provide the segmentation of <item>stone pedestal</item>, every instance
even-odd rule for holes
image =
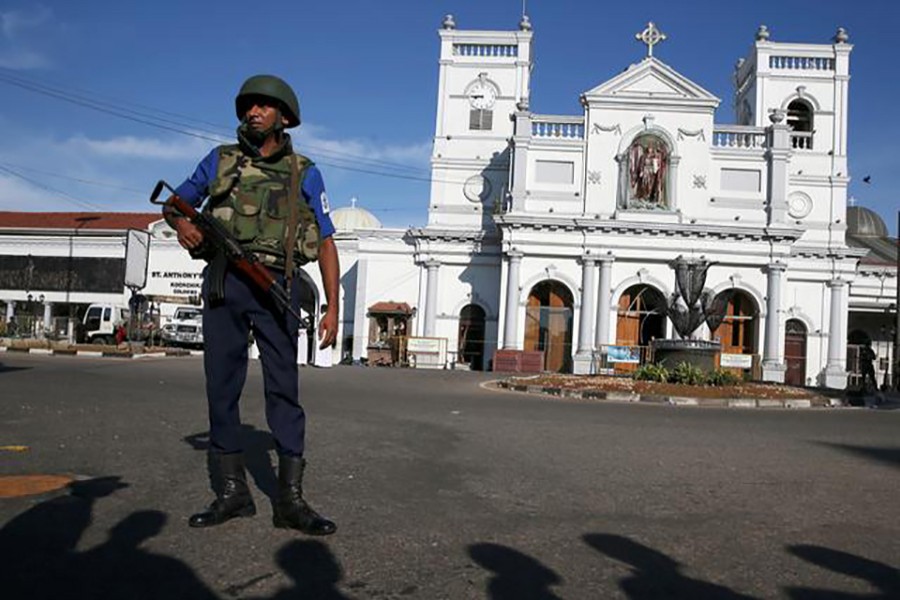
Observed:
[[[785,379],[786,365],[782,363],[772,362],[773,363],[762,362],[762,380],[766,382],[777,383],[784,383]]]
[[[574,356],[573,363],[573,373],[577,375],[586,375],[594,373],[593,364],[593,356],[591,352],[584,353],[580,352]]]

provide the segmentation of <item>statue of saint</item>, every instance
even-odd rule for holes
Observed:
[[[639,201],[636,205],[663,208],[668,208],[668,200],[666,196],[666,179],[669,161],[668,150],[664,142],[655,136],[645,135],[634,141],[629,152],[629,166],[630,200]]]

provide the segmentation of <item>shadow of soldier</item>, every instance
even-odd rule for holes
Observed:
[[[873,587],[877,589],[878,593],[854,593],[805,588],[790,587],[785,589],[789,597],[794,600],[819,600],[823,599],[838,600],[889,599],[900,598],[900,571],[885,564],[848,553],[814,545],[795,545],[787,547],[790,553],[808,562],[828,570],[868,582]]]
[[[351,596],[347,596],[338,590],[338,585],[343,577],[343,571],[339,563],[325,544],[317,541],[295,540],[286,544],[277,551],[276,558],[278,565],[293,581],[293,586],[278,591],[274,594],[256,600],[298,600],[302,599],[331,600],[352,600]]]
[[[256,487],[266,495],[273,503],[277,492],[277,476],[273,464],[271,454],[275,447],[274,439],[269,432],[256,429],[252,426],[244,424],[241,428],[241,437],[244,447],[243,451],[246,468]],[[182,438],[194,449],[206,451],[207,459],[207,472],[210,482],[210,486],[217,494],[221,492],[222,484],[220,475],[213,465],[213,457],[211,452],[208,432],[200,432]]]
[[[596,550],[631,567],[631,576],[622,579],[619,584],[621,589],[629,598],[642,600],[654,598],[679,599],[732,600],[752,599],[723,586],[687,577],[680,573],[682,565],[667,555],[622,536],[611,534],[586,534],[583,538],[586,543]]]
[[[134,512],[114,526],[110,531],[109,539],[101,545],[73,557],[72,567],[76,574],[76,581],[70,582],[63,597],[75,597],[95,599],[117,599],[126,598],[133,600],[166,598],[172,600],[184,599],[211,600],[218,597],[202,583],[187,565],[176,559],[151,552],[140,547],[146,540],[160,534],[167,520],[166,514],[153,510]]]
[[[469,555],[476,563],[494,574],[488,585],[488,597],[494,600],[556,600],[560,599],[548,588],[562,583],[561,577],[552,570],[535,559],[516,550],[495,543],[479,543],[468,546]]]
[[[117,475],[69,483],[66,494],[43,501],[9,521],[0,531],[0,562],[3,566],[0,577],[0,589],[5,597],[16,598],[69,597],[69,583],[75,573],[73,562],[76,547],[84,532],[90,524],[96,500],[107,496],[127,486]]]

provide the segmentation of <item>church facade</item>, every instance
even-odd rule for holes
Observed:
[[[652,55],[654,45],[665,37],[652,23],[640,36],[649,51],[644,59],[581,95],[581,115],[546,115],[533,112],[529,101],[533,32],[526,18],[517,31],[463,31],[447,16],[440,31],[439,82],[428,225],[391,238],[390,231],[359,232],[356,308],[388,295],[417,306],[416,334],[450,339],[450,346],[465,353],[463,321],[479,320],[485,347],[475,354],[485,367],[496,349],[543,351],[546,370],[592,373],[613,352],[634,356],[654,340],[675,335],[663,311],[676,290],[672,262],[677,258],[710,263],[705,284],[714,293],[733,289],[724,322],[711,332],[704,325],[697,334],[720,341],[729,364],[754,369],[763,380],[843,387],[846,382],[846,348],[850,292],[864,250],[846,244],[848,99],[850,43],[841,29],[830,44],[778,43],[761,26],[750,53],[734,70],[737,125],[716,125],[713,115],[721,100]],[[353,356],[362,357],[362,343],[357,342]],[[389,249],[403,245],[402,259]]]
[[[890,336],[889,307],[896,293],[897,270],[886,261],[865,262],[872,249],[848,242],[847,113],[852,45],[841,28],[829,44],[773,42],[764,26],[734,72],[736,125],[716,125],[714,117],[721,100],[653,55],[654,46],[666,37],[651,23],[638,37],[646,44],[647,56],[580,95],[581,114],[553,116],[532,111],[530,79],[534,57],[532,28],[526,17],[515,31],[465,31],[448,15],[439,31],[438,92],[427,225],[409,229],[387,229],[359,208],[335,210],[341,265],[341,333],[335,359],[375,362],[395,336],[434,340],[437,357],[430,365],[491,369],[496,353],[541,355],[541,369],[588,374],[645,360],[653,340],[676,337],[665,308],[676,293],[674,260],[707,266],[706,291],[727,299],[726,314],[713,330],[703,324],[694,335],[722,343],[722,365],[742,369],[761,380],[841,388],[846,387],[850,326],[866,329],[870,338]],[[152,235],[146,295],[172,301],[195,294],[202,266],[188,259],[163,221],[146,226]],[[15,303],[20,291],[0,290],[0,301]],[[321,291],[317,268],[306,266],[310,281]],[[62,240],[57,254],[72,253]],[[4,233],[6,248],[17,245]]]

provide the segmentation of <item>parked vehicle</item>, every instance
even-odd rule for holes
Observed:
[[[179,306],[175,310],[171,321],[163,326],[161,330],[161,337],[163,345],[187,347],[202,347],[204,342],[202,327],[202,308],[197,306]]]
[[[90,343],[115,345],[117,329],[129,320],[129,309],[124,306],[109,304],[91,304],[86,311],[82,320],[79,338],[83,341]]]

